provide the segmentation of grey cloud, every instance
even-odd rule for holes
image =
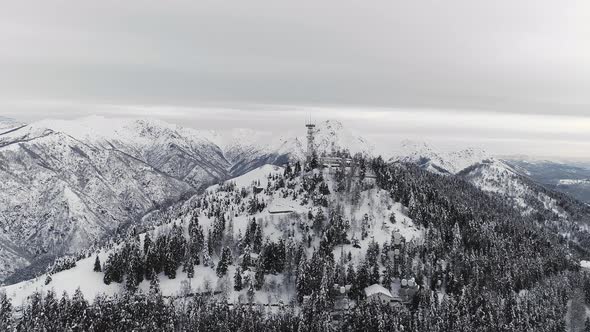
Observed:
[[[588,1],[529,0],[513,1],[432,0],[416,1],[378,0],[368,2],[340,0],[278,2],[270,0],[234,1],[73,1],[73,0],[7,2],[3,4],[0,18],[0,112],[29,121],[44,117],[73,117],[86,114],[129,115],[145,114],[199,126],[226,127],[243,125],[284,129],[312,110],[321,118],[337,115],[351,122],[361,130],[371,129],[374,135],[415,135],[450,141],[467,138],[491,141],[503,138],[528,142],[517,148],[540,150],[545,143],[534,144],[534,140],[564,140],[587,146],[588,135],[564,129],[558,135],[534,131],[533,124],[524,122],[521,129],[505,129],[498,125],[483,131],[476,123],[446,124],[400,125],[395,123],[400,109],[410,110],[425,121],[434,114],[448,114],[459,121],[473,114],[500,114],[553,115],[588,119],[590,113],[590,5]],[[391,115],[378,126],[360,114],[377,110]],[[223,107],[225,111],[202,111],[207,108]]]
[[[590,47],[586,41],[590,35],[590,4],[585,1],[572,1],[566,6],[555,0],[478,2],[465,0],[408,2],[394,1],[301,1],[290,3],[256,0],[245,2],[198,1],[194,2],[126,1],[122,3],[110,1],[92,2],[67,1],[7,4],[1,14],[0,40],[4,51],[0,56],[2,94],[7,98],[42,95],[53,98],[112,100],[122,103],[153,102],[193,105],[203,101],[225,101],[229,102],[347,104],[402,107],[425,107],[478,109],[510,112],[587,114],[590,101]]]

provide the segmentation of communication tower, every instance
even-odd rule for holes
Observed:
[[[315,150],[314,138],[315,130],[315,124],[310,120],[306,123],[307,133],[307,147],[306,156],[307,160],[311,160],[314,152]]]

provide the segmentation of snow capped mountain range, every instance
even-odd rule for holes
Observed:
[[[579,222],[574,213],[568,213],[558,201],[565,199],[558,194],[547,189],[530,177],[530,173],[524,168],[512,163],[492,157],[483,150],[471,148],[450,152],[441,152],[430,145],[421,142],[403,141],[401,153],[389,160],[393,162],[400,162],[413,163],[430,172],[443,175],[454,175],[464,179],[476,187],[491,194],[500,196],[506,199],[525,215],[529,215],[542,210],[551,211],[557,219]]]
[[[265,165],[282,165],[289,161],[303,160],[306,150],[306,131],[303,127],[296,133],[286,133],[280,137],[247,129],[212,131],[187,128],[157,120],[115,119],[94,116],[73,120],[45,120],[26,125],[10,119],[0,118],[0,247],[0,281],[19,269],[49,261],[58,256],[84,249],[120,228],[139,220],[148,212],[195,195],[209,186],[244,174]],[[539,197],[541,204],[554,204],[546,197],[537,196],[522,172],[480,150],[471,148],[453,152],[441,152],[426,143],[403,141],[401,151],[389,161],[413,163],[433,173],[461,176],[482,190],[511,197],[517,206],[530,207],[531,197]],[[359,153],[367,157],[374,157],[374,146],[365,139],[347,130],[340,122],[331,120],[316,124],[315,143],[319,155],[345,150],[353,155]]]
[[[489,154],[483,150],[472,148],[468,148],[463,150],[450,152],[442,152],[430,145],[424,142],[418,142],[406,140],[401,143],[401,152],[389,160],[394,161],[414,163],[427,170],[441,174],[455,174],[468,167],[491,158]]]
[[[250,157],[255,155],[259,159],[266,157],[278,159],[280,157],[298,160],[303,160],[306,154],[307,144],[306,132],[303,127],[301,131],[289,132],[278,137],[270,133],[260,132],[249,129],[236,129],[210,133],[209,139],[217,144],[224,152],[227,159],[234,163],[239,164],[245,159],[254,159]],[[373,156],[375,147],[362,137],[345,128],[341,122],[333,120],[327,120],[316,125],[315,132],[315,147],[318,155],[329,154],[337,151],[346,150],[352,155],[359,153],[365,156]]]
[[[52,123],[42,122],[22,127],[16,130],[0,135],[0,194],[0,227],[4,230],[0,236],[0,277],[5,277],[15,270],[28,265],[45,256],[52,256],[83,249],[119,227],[140,217],[148,211],[196,191],[198,187],[225,176],[224,168],[227,163],[215,146],[201,142],[181,142],[172,138],[168,140],[155,139],[150,143],[150,130],[155,128],[137,123],[135,140],[100,136],[89,130],[85,136],[73,136],[75,127],[65,127],[65,123]]]
[[[212,325],[200,317],[219,322],[218,311],[231,318],[246,314],[238,327],[265,317],[287,317],[286,322],[265,329],[287,328],[298,321],[297,329],[325,330],[342,328],[346,322],[360,322],[353,330],[364,330],[368,313],[377,317],[413,317],[414,304],[426,299],[441,299],[450,306],[417,316],[440,317],[425,325],[421,317],[398,326],[425,326],[447,330],[441,322],[449,313],[463,310],[465,303],[479,308],[483,298],[500,305],[521,297],[525,304],[522,317],[555,317],[555,312],[567,317],[567,297],[559,297],[561,284],[546,286],[567,276],[573,285],[578,261],[587,256],[590,206],[534,181],[531,171],[474,149],[443,153],[424,143],[403,142],[403,151],[387,161],[373,157],[372,145],[333,120],[316,125],[315,146],[320,155],[345,151],[358,157],[337,167],[286,164],[305,157],[305,131],[277,136],[245,129],[214,132],[190,129],[156,120],[112,119],[92,117],[75,120],[43,121],[27,125],[1,118],[0,145],[0,290],[1,326],[17,326],[17,330],[69,329],[82,326],[84,330],[174,329],[178,330],[227,329],[230,324]],[[331,322],[330,313],[340,313],[349,308],[345,319],[324,327],[306,322],[307,313],[314,312],[310,320]],[[515,306],[507,305],[484,317],[500,317]],[[273,316],[252,316],[245,307],[259,306],[259,315],[271,311]],[[562,186],[577,185],[587,177],[573,177]],[[395,328],[399,322],[391,321],[383,325]],[[506,288],[511,290],[505,299],[500,296]],[[513,322],[499,321],[498,328]],[[160,316],[147,324],[148,316]],[[473,326],[482,326],[476,317]],[[382,293],[370,294],[377,287]]]
[[[340,121],[329,120],[317,125],[315,139],[316,148],[319,155],[331,153],[340,150],[346,150],[352,155],[359,153],[365,156],[373,156],[375,147],[372,144],[362,137],[356,135],[350,131],[346,130]],[[300,142],[306,142],[303,134],[299,139]],[[301,149],[297,152],[303,155],[305,150]],[[305,146],[303,143],[299,146]]]
[[[157,120],[115,119],[93,116],[74,120],[45,120],[26,125],[4,118],[0,120],[0,227],[3,231],[0,235],[0,281],[16,270],[45,259],[86,248],[118,228],[139,219],[148,212],[194,194],[212,184],[243,174],[264,164],[283,164],[290,160],[301,159],[305,154],[305,132],[272,139],[265,134],[242,129],[222,132],[195,130]],[[372,154],[372,147],[363,139],[345,130],[338,121],[319,123],[316,129],[316,144],[319,152],[348,149],[352,153]]]

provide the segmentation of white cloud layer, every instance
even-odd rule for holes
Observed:
[[[96,104],[47,102],[0,103],[0,108],[8,110],[4,115],[29,122],[46,117],[68,119],[91,115],[102,115],[108,117],[156,118],[188,127],[208,129],[251,128],[279,135],[287,131],[303,131],[304,122],[311,116],[314,121],[333,119],[342,121],[344,125],[374,142],[379,153],[389,155],[397,150],[401,141],[407,139],[427,141],[444,150],[472,147],[483,148],[496,155],[523,154],[540,157],[590,160],[590,116],[561,116],[557,115],[483,112],[473,112],[461,110],[446,110],[406,108],[373,108],[270,105],[227,106],[213,105],[205,107],[193,107]]]
[[[75,117],[86,113],[148,115],[190,124],[233,127],[264,124],[264,128],[284,128],[284,121],[299,121],[306,112],[321,110],[319,117],[339,117],[383,142],[405,136],[422,137],[446,144],[480,143],[499,153],[557,154],[582,157],[589,151],[590,75],[590,3],[586,0],[500,0],[494,1],[448,0],[400,1],[306,0],[282,2],[271,0],[231,1],[157,1],[153,0],[99,1],[52,0],[48,1],[0,1],[0,114],[11,115],[26,121],[48,117]],[[258,105],[300,105],[263,107]]]

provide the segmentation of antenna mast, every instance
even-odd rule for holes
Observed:
[[[310,113],[308,122],[306,123],[307,133],[307,148],[306,155],[307,161],[311,161],[312,158],[315,150],[314,138],[315,130],[315,125],[312,121]]]

